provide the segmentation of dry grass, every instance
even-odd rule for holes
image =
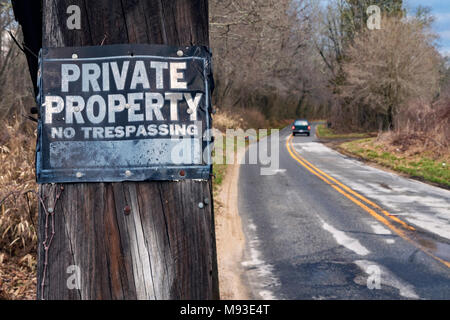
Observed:
[[[31,300],[36,299],[36,263],[35,256],[31,254],[25,255],[23,258],[11,257],[4,253],[0,253],[0,300]]]
[[[3,129],[2,140],[0,140],[0,160],[2,164],[0,168],[0,248],[12,256],[21,256],[30,252],[36,247],[37,238],[34,224],[36,220],[37,210],[37,205],[35,193],[38,190],[35,181],[34,159],[35,155],[34,149],[35,141],[35,135],[32,131],[24,129],[23,123],[17,122],[10,125],[6,125]]]
[[[228,129],[235,129],[240,128],[245,130],[250,128],[257,129],[269,128],[270,125],[263,114],[259,111],[255,109],[245,109],[241,108],[229,109],[222,109],[215,107],[216,113],[213,118],[213,126],[220,131],[224,132]]]
[[[321,124],[316,127],[316,133],[319,138],[328,139],[358,139],[370,137],[373,133],[361,133],[357,132],[343,133],[339,133],[334,130],[330,128],[328,128],[323,124]]]
[[[434,183],[447,188],[450,187],[450,101],[441,101],[432,105],[424,104],[419,102],[411,103],[396,119],[396,130],[382,133],[376,138],[354,141],[343,144],[339,147],[344,151],[416,178]]]
[[[406,110],[397,117],[397,130],[383,135],[379,138],[385,142],[385,143],[410,154],[427,152],[431,152],[437,156],[449,155],[450,151],[450,100],[437,102],[433,105],[417,102],[410,104]]]
[[[386,167],[405,174],[411,177],[434,183],[446,188],[450,188],[450,170],[449,166],[450,160],[450,155],[438,155],[429,151],[418,152],[416,148],[414,152],[405,152],[389,144],[386,144],[381,141],[373,138],[358,140],[341,144],[339,149],[346,153],[350,153],[359,157]]]
[[[0,159],[1,163],[0,170],[0,299],[33,299],[36,283],[35,271],[36,267],[36,256],[37,238],[35,225],[37,217],[37,201],[35,193],[37,189],[34,167],[35,145],[36,136],[34,130],[23,123],[17,121],[0,129]]]

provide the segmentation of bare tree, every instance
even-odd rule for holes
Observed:
[[[211,23],[212,45],[215,56],[215,76],[217,83],[215,98],[216,103],[223,106],[257,107],[268,116],[288,117],[308,107],[323,104],[323,96],[319,92],[326,84],[326,78],[323,72],[323,64],[311,40],[313,31],[312,18],[316,9],[313,1],[307,0],[294,1],[290,0],[276,1],[272,0],[240,1],[228,0],[224,1],[211,1]]]
[[[32,86],[27,68],[26,59],[21,50],[26,50],[22,47],[21,40],[22,36],[20,30],[15,22],[10,1],[2,0],[0,3],[0,94],[1,98],[0,105],[0,120],[7,118],[12,118],[24,113],[29,112],[29,108],[33,105],[33,95]]]
[[[348,48],[347,53],[348,58],[342,66],[346,76],[346,82],[342,89],[341,97],[351,100],[351,106],[365,106],[374,112],[385,116],[390,127],[394,126],[394,118],[409,101],[420,100],[430,103],[437,93],[439,81],[439,65],[440,57],[433,45],[434,36],[415,19],[406,20],[402,19],[384,17],[382,30],[364,30],[355,37],[353,45]]]

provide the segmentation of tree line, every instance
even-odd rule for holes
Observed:
[[[284,119],[301,117],[330,119],[334,126],[342,130],[368,130],[393,129],[399,121],[411,112],[410,107],[416,105],[433,105],[449,96],[450,74],[447,61],[439,54],[436,44],[437,36],[431,30],[433,19],[428,8],[421,7],[408,11],[402,0],[331,0],[326,2],[311,0],[210,0],[209,4],[211,45],[214,59],[215,90],[213,96],[215,105],[223,109],[255,109],[263,113],[266,118]],[[33,90],[22,49],[20,29],[14,20],[10,0],[0,0],[0,119],[15,117],[25,122],[34,103]],[[375,3],[381,10],[381,30],[371,30],[367,28],[368,15],[367,8]]]
[[[331,0],[325,3],[310,0],[254,1],[213,1],[211,3],[211,19],[212,45],[215,56],[217,89],[215,93],[216,105],[232,108],[239,107],[260,109],[267,117],[293,118],[297,117],[328,118],[335,128],[341,130],[385,130],[398,128],[403,119],[411,120],[412,108],[417,108],[418,104],[428,106],[430,110],[448,96],[449,71],[446,59],[439,54],[436,43],[437,36],[432,30],[433,17],[428,7],[407,8],[402,0]],[[376,4],[380,9],[380,29],[369,29],[367,23],[370,18],[367,8]]]

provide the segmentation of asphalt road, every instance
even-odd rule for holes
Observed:
[[[269,170],[270,175],[261,175],[261,169],[268,165],[241,165],[240,169],[238,205],[246,237],[246,249],[243,263],[244,279],[254,299],[450,299],[450,191],[435,187],[371,167],[333,151],[317,141],[314,125],[311,137],[297,136],[292,139],[288,128],[281,131],[279,141],[274,140],[274,150],[279,147],[279,166]],[[250,146],[247,154],[268,145],[273,137]]]

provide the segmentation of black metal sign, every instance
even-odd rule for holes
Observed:
[[[39,101],[41,106],[38,130],[37,161],[37,179],[39,183],[144,181],[152,180],[208,179],[211,171],[210,131],[211,126],[210,107],[210,89],[212,78],[209,50],[203,47],[173,47],[154,45],[114,45],[110,46],[43,49],[40,56]]]

